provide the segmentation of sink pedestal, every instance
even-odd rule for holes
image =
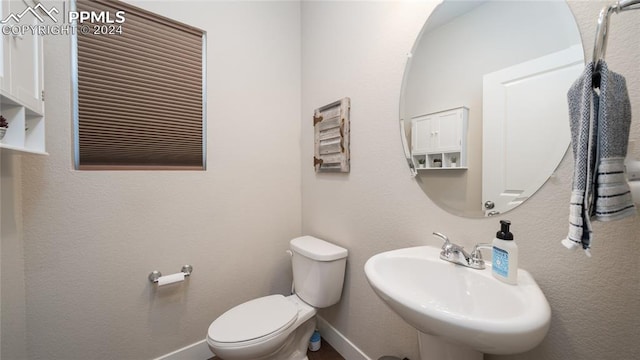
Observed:
[[[482,353],[463,345],[453,345],[441,338],[420,332],[418,332],[420,359],[423,360],[483,360],[483,355]]]

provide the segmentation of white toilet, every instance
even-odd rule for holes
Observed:
[[[334,305],[340,300],[344,279],[347,251],[343,248],[311,236],[302,236],[290,241],[295,294],[290,296],[272,295],[250,300],[229,310],[213,321],[208,330],[207,343],[215,355],[225,360],[308,360],[306,354],[309,340],[316,326],[316,309]]]

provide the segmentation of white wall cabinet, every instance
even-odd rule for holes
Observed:
[[[44,98],[43,87],[43,70],[42,37],[29,31],[25,31],[18,34],[2,35],[0,46],[0,113],[8,120],[9,126],[4,137],[0,142],[0,148],[30,153],[45,154]],[[6,19],[9,14],[21,14],[27,6],[23,1],[12,1],[2,0],[0,7],[0,18]],[[11,19],[7,26],[38,25],[39,20],[32,16],[26,15],[20,19],[20,24],[13,24]]]
[[[463,107],[419,116],[412,119],[412,158],[418,169],[432,169],[451,168],[462,169],[466,168],[467,146],[468,109]]]

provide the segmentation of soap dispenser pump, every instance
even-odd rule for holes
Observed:
[[[501,228],[497,233],[496,237],[493,241],[492,262],[492,274],[498,279],[506,283],[514,285],[517,284],[518,256],[518,249],[513,236],[509,229],[511,224],[509,220],[500,220]]]

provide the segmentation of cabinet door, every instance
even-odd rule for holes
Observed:
[[[441,113],[437,120],[438,124],[437,135],[437,150],[441,152],[454,151],[459,151],[461,140],[462,118],[462,114],[458,111],[451,111],[449,112]]]
[[[434,118],[431,116],[425,116],[413,119],[412,134],[412,152],[419,153],[425,153],[430,151],[436,146],[435,141],[435,131],[433,127],[433,122]]]
[[[447,152],[460,152],[462,148],[462,143],[465,136],[465,114],[466,108],[462,107],[457,109],[424,115],[413,119],[412,134],[412,151],[423,154],[427,153],[431,154]]]
[[[25,31],[25,33],[17,36],[4,36],[10,38],[9,44],[11,68],[11,94],[18,100],[30,109],[39,113],[43,113],[42,88],[42,38],[30,31]],[[19,1],[10,1],[11,13],[19,13],[23,11],[25,6],[23,2]],[[26,16],[21,19],[21,25],[39,25],[38,19],[32,16]]]

